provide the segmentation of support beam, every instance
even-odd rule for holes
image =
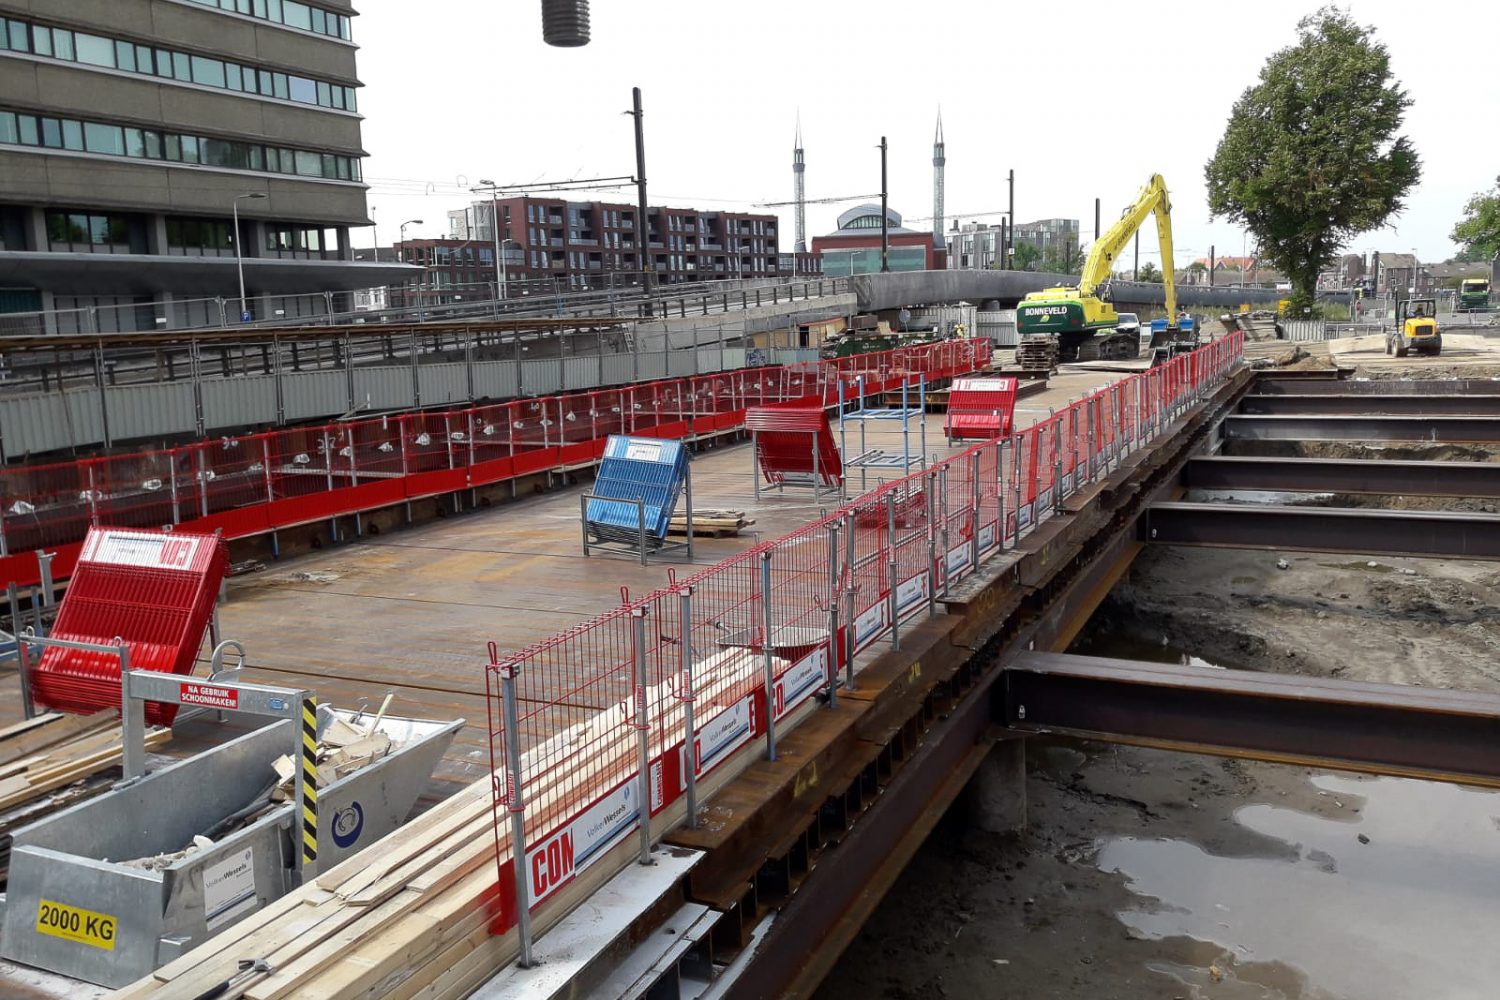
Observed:
[[[1500,788],[1500,755],[1493,751],[1500,738],[1500,695],[1234,670],[1219,670],[1049,653],[1023,653],[1004,670],[998,707],[1008,728],[1024,733],[1058,733],[1127,744],[1446,781]]]
[[[1366,415],[1469,415],[1500,416],[1500,393],[1487,393],[1418,394],[1410,393],[1345,393],[1248,395],[1241,400],[1240,413],[1253,415],[1297,415],[1301,414]]]
[[[1225,440],[1275,440],[1298,441],[1320,440],[1381,441],[1417,441],[1433,443],[1500,443],[1500,416],[1281,415],[1273,416],[1230,415],[1222,422],[1222,433]]]
[[[1500,514],[1168,502],[1153,504],[1138,521],[1138,537],[1143,541],[1167,544],[1327,552],[1500,560]]]
[[[1469,497],[1500,497],[1500,463],[1452,461],[1396,461],[1353,459],[1273,458],[1242,456],[1215,456],[1191,459],[1184,468],[1183,485],[1190,489],[1209,490],[1337,493],[1414,496]]]
[[[1320,371],[1307,372],[1281,372],[1257,377],[1251,384],[1250,393],[1254,395],[1391,395],[1400,394],[1423,395],[1447,395],[1468,393],[1493,394],[1500,390],[1500,382],[1487,378],[1437,380],[1433,379],[1406,380],[1394,379],[1372,380],[1356,380],[1330,377]]]

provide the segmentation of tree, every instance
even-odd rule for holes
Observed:
[[[1079,248],[1066,243],[1061,247],[1051,247],[1044,255],[1038,270],[1063,274],[1077,274],[1081,272],[1087,255]]]
[[[1329,5],[1298,23],[1299,42],[1273,54],[1262,68],[1258,83],[1245,91],[1234,106],[1223,137],[1205,169],[1211,215],[1245,225],[1261,246],[1262,258],[1286,275],[1293,287],[1292,306],[1298,310],[1311,305],[1318,274],[1355,235],[1381,227],[1404,208],[1404,197],[1421,176],[1420,160],[1407,137],[1397,135],[1411,100],[1392,78],[1388,50],[1375,39],[1373,28],[1356,24],[1347,13]]]
[[[1014,246],[1011,261],[1011,269],[1028,271],[1033,270],[1042,256],[1041,251],[1035,246],[1029,243],[1019,243]]]
[[[1449,237],[1464,248],[1455,259],[1456,262],[1465,263],[1488,261],[1500,253],[1500,177],[1498,177],[1493,191],[1476,193],[1467,203],[1464,210],[1464,218],[1457,222]]]
[[[1149,282],[1160,283],[1163,279],[1163,275],[1159,268],[1153,263],[1148,261],[1139,268],[1137,280],[1144,282]]]

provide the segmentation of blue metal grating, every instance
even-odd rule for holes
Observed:
[[[664,541],[687,475],[688,451],[679,441],[611,435],[608,439],[593,491],[597,498],[586,501],[585,516],[588,529],[602,539],[633,541],[638,540],[640,511],[633,501],[644,501],[647,537],[659,541]]]

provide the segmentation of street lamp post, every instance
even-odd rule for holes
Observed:
[[[241,322],[248,322],[248,316],[243,268],[243,258],[241,246],[242,241],[238,221],[238,200],[254,200],[266,199],[268,195],[262,192],[250,192],[237,195],[232,201],[232,210],[239,291],[240,313]]]
[[[417,219],[413,219],[402,222],[399,227],[398,254],[398,261],[404,264],[405,236],[405,230],[408,225],[417,224],[423,224],[423,220]],[[420,308],[421,291],[419,283],[418,294],[418,303]]]
[[[405,230],[408,225],[419,224],[423,224],[423,220],[417,219],[413,219],[401,223],[399,227],[399,240],[398,261],[404,263],[404,256]]]

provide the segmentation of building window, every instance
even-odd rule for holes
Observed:
[[[168,216],[165,221],[168,253],[191,256],[217,256],[234,254],[231,220],[176,217]]]
[[[182,52],[137,45],[129,41],[51,28],[13,19],[4,19],[4,30],[0,30],[0,50],[9,49],[67,61],[211,87],[271,97],[339,110],[356,111],[354,88],[275,72]]]
[[[360,160],[352,157],[301,150],[281,149],[251,143],[126,128],[109,123],[42,117],[0,109],[0,144],[40,147],[140,159],[154,159],[232,169],[294,174],[312,178],[357,181],[361,179]]]
[[[337,230],[318,227],[301,227],[267,226],[265,247],[267,251],[282,257],[307,258],[336,258],[339,254],[339,239]],[[404,254],[409,262],[419,251],[412,249]]]
[[[123,253],[144,252],[144,246],[132,247],[132,243],[141,244],[141,239],[132,240],[133,232],[132,220],[128,216],[84,213],[69,213],[50,211],[45,216],[49,250],[62,252]]]
[[[205,6],[249,16],[294,28],[346,40],[351,40],[350,19],[346,16],[292,0],[192,0]]]

